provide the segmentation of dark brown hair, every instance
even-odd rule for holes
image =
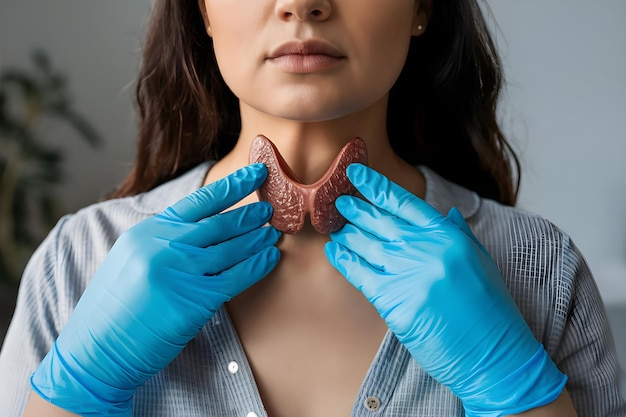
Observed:
[[[435,0],[427,31],[421,36],[412,39],[407,61],[399,78],[390,93],[388,113],[388,131],[391,144],[396,152],[409,163],[426,165],[448,179],[475,191],[482,196],[511,205],[515,205],[519,183],[519,161],[499,128],[496,111],[503,80],[500,59],[476,0]],[[139,137],[137,157],[131,171],[112,197],[132,195],[146,191],[181,174],[202,161],[220,158],[232,149],[237,139],[241,124],[237,99],[221,78],[213,52],[211,39],[207,36],[197,0],[157,0],[146,35],[136,93],[139,116]]]

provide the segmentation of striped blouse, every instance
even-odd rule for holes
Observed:
[[[569,237],[550,222],[531,213],[487,200],[444,179],[426,167],[420,167],[426,178],[426,200],[445,215],[453,205],[459,209],[476,235],[495,259],[513,297],[532,330],[562,372],[568,376],[567,388],[580,417],[626,417],[626,402],[619,390],[621,374],[609,325],[596,284],[581,254]],[[182,176],[141,195],[97,203],[61,219],[33,256],[24,273],[16,308],[0,357],[0,416],[20,416],[30,393],[29,377],[48,350],[68,319],[81,294],[118,236],[132,225],[160,211],[200,186],[211,163],[204,163]],[[235,330],[226,312],[222,308],[171,364],[147,382],[136,392],[133,409],[136,416],[175,416],[264,417],[266,413],[250,367]],[[464,416],[462,404],[449,390],[427,375],[392,334],[388,331],[354,401],[352,416],[392,417],[419,416]]]

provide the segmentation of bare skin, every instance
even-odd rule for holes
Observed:
[[[325,261],[321,247],[326,239],[313,236],[309,239],[284,238],[280,245],[282,255],[280,267],[264,280],[229,303],[228,310],[235,325],[252,367],[265,408],[272,417],[297,416],[350,415],[360,386],[386,332],[387,327],[370,304],[358,293]]]

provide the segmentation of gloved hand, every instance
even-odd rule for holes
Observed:
[[[333,234],[325,249],[329,262],[373,304],[387,324],[419,364],[434,378],[451,389],[461,400],[468,416],[499,416],[517,413],[550,403],[560,395],[566,381],[532,333],[512,299],[493,260],[472,233],[459,212],[454,208],[446,218],[425,202],[364,165],[351,164],[347,170],[349,179],[368,202],[353,196],[342,196],[336,200],[337,209],[350,222]]]
[[[38,394],[59,407],[84,416],[105,415],[130,416],[133,394],[138,387],[172,361],[224,303],[261,279],[276,266],[280,255],[275,245],[281,234],[272,227],[262,227],[271,217],[271,206],[266,203],[256,203],[218,214],[258,188],[267,176],[265,165],[255,164],[244,168],[223,179],[201,188],[160,213],[134,226],[120,236],[84,293],[53,347],[32,376],[31,385]]]

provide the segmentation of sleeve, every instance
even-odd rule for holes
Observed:
[[[626,417],[626,400],[620,390],[620,378],[624,377],[617,358],[616,349],[603,302],[591,272],[577,247],[566,236],[564,248],[563,272],[572,278],[573,290],[562,335],[556,356],[553,358],[558,366],[568,377],[567,389],[571,397],[579,417]]]
[[[58,281],[60,235],[66,218],[62,218],[56,225],[30,259],[22,277],[16,307],[0,355],[0,417],[14,417],[21,416],[31,391],[29,377],[49,350],[70,313],[71,308],[64,308],[67,304],[60,299],[66,291],[61,290]]]

